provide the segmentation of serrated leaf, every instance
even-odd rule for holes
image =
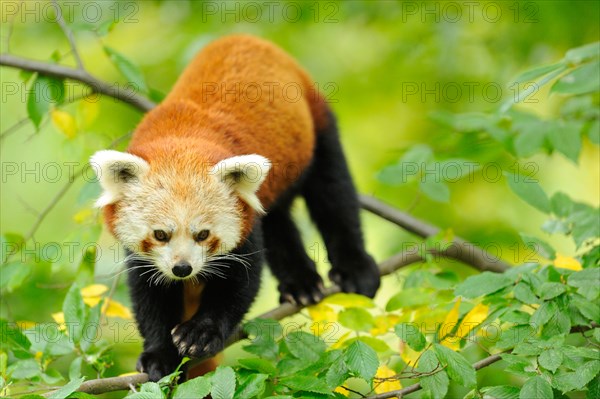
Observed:
[[[439,344],[434,344],[433,348],[441,364],[445,366],[449,377],[461,385],[470,388],[476,386],[476,373],[473,367],[464,357],[464,356],[446,347]]]
[[[489,311],[489,306],[480,303],[475,306],[465,315],[460,324],[457,330],[456,335],[461,338],[467,337],[470,333],[472,331],[484,321],[485,321],[488,315]]]
[[[582,390],[600,371],[600,361],[596,360],[592,360],[583,364],[582,366],[578,367],[575,372],[568,372],[558,373],[554,376],[553,383],[555,387],[564,393],[576,390]]]
[[[427,376],[421,377],[420,382],[421,386],[430,393],[433,399],[442,399],[446,397],[449,385],[448,375],[441,364],[433,351],[429,350],[422,354],[417,366],[417,371],[424,373],[430,373],[437,370],[434,374]]]
[[[551,199],[551,208],[553,213],[560,217],[566,217],[572,212],[574,204],[568,195],[562,192],[556,192]]]
[[[149,91],[142,73],[138,66],[137,66],[119,52],[105,45],[104,50],[113,63],[128,81],[129,83],[133,84],[135,88],[141,92],[146,93]]]
[[[210,393],[211,389],[211,383],[209,378],[205,377],[196,377],[181,384],[177,386],[173,392],[172,399],[177,399],[198,398],[198,399],[206,397]]]
[[[483,399],[519,399],[519,394],[520,390],[517,387],[502,385],[498,386],[494,386],[481,388],[481,392],[485,394]]]
[[[76,344],[80,341],[86,317],[86,308],[80,292],[80,288],[75,284],[73,284],[67,294],[63,303],[63,309],[64,319],[68,329],[68,332],[73,334],[72,339]]]
[[[276,371],[276,367],[272,363],[267,360],[258,358],[250,358],[246,359],[238,359],[238,363],[243,367],[247,369],[257,371],[261,373],[270,374],[274,374]]]
[[[368,331],[375,326],[374,318],[368,311],[362,308],[348,308],[339,313],[338,318],[339,323],[345,327],[352,330],[357,331]]]
[[[409,345],[412,349],[416,351],[420,351],[424,349],[426,345],[426,340],[424,335],[420,331],[418,327],[412,324],[406,323],[402,323],[395,326],[395,332],[398,337]]]
[[[502,274],[494,273],[486,271],[480,274],[469,277],[455,289],[455,295],[459,295],[468,298],[475,298],[481,296],[487,295],[500,290],[514,283],[511,279]]]
[[[434,294],[434,291],[422,288],[409,288],[401,291],[389,300],[386,306],[386,310],[388,312],[400,309],[408,309],[425,305],[431,302]]]
[[[294,391],[306,391],[316,393],[328,394],[332,391],[323,380],[317,377],[313,376],[297,375],[281,378],[277,382],[286,386]]]
[[[523,386],[520,392],[519,397],[520,399],[543,398],[553,398],[553,394],[551,385],[543,378],[540,376],[535,376],[535,377],[528,379]]]
[[[251,374],[239,387],[236,391],[234,398],[238,399],[248,399],[256,397],[261,397],[265,390],[266,386],[265,382],[268,378],[267,374]]]
[[[312,334],[301,331],[296,331],[289,334],[285,337],[285,342],[288,349],[296,358],[312,362],[316,362],[326,350],[326,345],[322,340],[322,339]]]
[[[544,351],[539,355],[538,359],[538,363],[543,367],[553,373],[556,371],[561,364],[563,360],[563,356],[562,352],[557,349],[549,349]]]
[[[337,313],[334,308],[328,305],[321,302],[315,305],[307,307],[309,315],[314,322],[332,322],[337,320]]]
[[[591,320],[597,323],[600,323],[600,307],[597,302],[588,301],[585,297],[576,294],[571,297],[571,303],[576,306],[579,311],[586,317]]]
[[[508,184],[512,191],[516,194],[523,200],[532,206],[545,213],[550,213],[550,202],[546,194],[539,185],[539,184],[529,177],[505,172],[507,178]]]
[[[514,297],[523,303],[528,304],[535,304],[540,303],[539,299],[534,293],[529,285],[523,282],[519,282],[515,287],[513,293]]]
[[[531,322],[534,327],[539,328],[543,326],[559,311],[558,307],[555,302],[544,302],[533,314],[531,318]]]
[[[578,95],[600,91],[600,75],[598,72],[600,68],[600,61],[592,61],[594,62],[587,63],[573,70],[556,81],[551,88],[551,92],[553,92],[565,94]]]
[[[541,293],[541,299],[546,300],[552,299],[566,292],[566,287],[564,284],[552,282],[546,282],[542,284],[540,291]]]
[[[236,380],[235,373],[231,367],[218,366],[213,376],[211,381],[212,385],[210,393],[213,399],[232,399],[234,395],[236,387]]]
[[[376,352],[370,347],[364,343],[357,340],[344,350],[344,358],[349,370],[356,376],[370,382],[376,373],[379,363]]]
[[[595,399],[600,398],[600,375],[599,373],[588,385],[588,390],[586,395],[586,399]]]
[[[67,397],[74,392],[80,387],[84,380],[84,377],[71,381],[51,394],[48,398],[51,399],[63,399]]]

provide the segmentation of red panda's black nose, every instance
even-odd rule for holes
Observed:
[[[173,266],[172,271],[175,276],[180,277],[185,277],[191,274],[192,270],[192,268],[189,262],[185,261],[179,261]]]

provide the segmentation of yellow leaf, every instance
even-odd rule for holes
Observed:
[[[349,392],[348,390],[341,386],[340,386],[336,388],[335,388],[334,392],[338,393],[345,396],[348,396]]]
[[[458,351],[460,348],[460,338],[453,336],[447,336],[439,343],[442,345],[446,347],[455,351]]]
[[[392,314],[388,314],[374,317],[375,326],[370,332],[371,335],[376,336],[383,335],[390,331],[394,326],[400,322],[400,317],[396,315]]]
[[[345,307],[356,307],[371,308],[375,307],[374,302],[369,298],[365,296],[357,294],[351,293],[338,293],[325,298],[322,302],[328,304],[339,305]]]
[[[337,349],[341,348],[346,340],[351,334],[353,332],[349,331],[344,334],[332,345],[331,344],[331,349]]]
[[[397,374],[394,370],[390,369],[387,365],[381,365],[378,369],[375,378],[375,392],[379,394],[381,393],[385,393],[401,389],[402,387],[399,379],[395,378]],[[379,381],[376,380],[379,379]]]
[[[580,262],[572,257],[567,257],[557,253],[554,261],[554,265],[558,268],[574,270],[574,271],[578,271],[582,270],[582,266]]]
[[[456,335],[461,338],[467,337],[469,333],[486,319],[490,308],[486,305],[480,303],[478,304],[466,314],[458,328]]]
[[[453,329],[456,325],[458,321],[459,313],[459,309],[461,302],[461,297],[458,297],[453,307],[447,315],[444,321],[440,327],[438,337],[442,338],[450,334]]]
[[[307,307],[309,315],[313,321],[318,322],[324,321],[327,322],[332,322],[337,320],[337,314],[332,307],[322,303],[313,306]]]
[[[65,329],[65,324],[64,313],[62,312],[59,312],[51,314],[51,316],[58,326],[57,326],[59,330],[64,331]]]
[[[400,348],[400,353],[401,357],[405,363],[414,366],[421,353],[413,350],[407,344],[402,341],[400,341],[399,350]]]
[[[75,137],[77,132],[77,125],[75,119],[72,115],[67,112],[56,109],[51,111],[51,117],[52,121],[56,128],[68,138],[71,139]]]
[[[81,210],[74,215],[73,214],[73,219],[76,223],[81,224],[85,222],[91,218],[94,214],[94,213],[91,209],[87,208]]]
[[[80,122],[83,127],[87,127],[96,120],[99,113],[99,107],[98,96],[91,96],[82,99],[78,105],[78,114]]]
[[[130,310],[126,307],[120,303],[114,300],[109,299],[103,306],[103,312],[106,316],[111,317],[119,317],[125,319],[132,319],[132,315]]]
[[[108,287],[106,285],[100,284],[93,284],[85,287],[80,290],[82,297],[86,298],[87,297],[97,297],[101,296],[108,291]]]
[[[94,307],[95,306],[100,302],[102,298],[100,297],[84,297],[83,300],[84,303],[90,307]]]

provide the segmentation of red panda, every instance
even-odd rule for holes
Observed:
[[[258,291],[264,257],[279,282],[280,300],[303,305],[318,302],[322,297],[322,280],[306,252],[289,212],[293,199],[301,194],[326,244],[331,265],[330,278],[345,291],[373,296],[380,284],[378,269],[371,256],[365,250],[360,226],[358,200],[339,141],[336,122],[326,102],[308,75],[291,57],[271,43],[251,36],[229,36],[209,44],[194,58],[163,102],[145,116],[136,129],[126,152],[104,150],[92,155],[90,162],[96,169],[103,192],[96,205],[103,208],[107,228],[124,246],[127,252],[128,279],[134,312],[144,343],[144,350],[138,362],[138,369],[148,372],[150,379],[157,380],[174,369],[183,356],[200,357],[217,353],[248,310]]]

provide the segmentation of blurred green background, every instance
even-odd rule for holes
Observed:
[[[568,49],[599,40],[600,3],[588,1],[493,2],[403,2],[389,1],[295,2],[210,2],[180,1],[75,2],[66,16],[87,69],[102,80],[125,83],[121,75],[103,51],[103,44],[117,50],[140,68],[153,93],[167,93],[192,56],[211,40],[232,33],[251,33],[275,42],[298,60],[327,95],[339,120],[343,144],[359,192],[373,195],[440,227],[452,229],[455,233],[494,252],[510,263],[522,262],[527,255],[517,233],[541,234],[538,227],[544,219],[541,214],[517,198],[502,179],[491,181],[476,171],[472,176],[450,184],[450,202],[438,203],[420,194],[416,185],[388,186],[375,177],[383,167],[395,163],[408,148],[421,143],[431,147],[437,159],[464,158],[483,165],[492,164],[508,171],[517,160],[498,144],[480,136],[454,133],[431,118],[437,112],[493,111],[516,94],[512,79],[523,70],[560,59]],[[70,165],[83,166],[91,154],[134,128],[142,115],[131,106],[103,97],[95,107],[82,107],[76,103],[63,108],[78,117],[79,128],[74,138],[68,138],[48,121],[36,132],[30,122],[2,137],[1,231],[26,234],[36,219],[35,211],[42,210],[67,181]],[[17,321],[51,321],[51,313],[60,311],[62,300],[79,267],[84,244],[95,241],[99,230],[95,211],[90,211],[94,186],[80,179],[46,218],[34,237],[42,247],[50,242],[62,243],[63,248],[54,261],[38,266],[33,277],[17,294],[3,293],[1,315]],[[28,2],[14,15],[9,0],[2,3],[2,51],[49,62],[58,48],[64,64],[75,65],[66,40],[46,2]],[[599,206],[599,149],[585,139],[578,166],[560,154],[538,155],[528,158],[545,192],[565,191],[575,200]],[[379,261],[419,240],[375,216],[364,214],[365,236],[370,251]],[[2,133],[26,116],[27,89],[18,71],[1,67],[2,99],[0,126]],[[126,337],[134,328],[116,318],[106,338],[115,341],[117,353],[111,375],[133,370],[140,343],[134,334],[130,344]],[[105,231],[98,241],[102,252],[97,259],[96,280],[110,286],[120,268],[118,247]],[[555,115],[564,99],[541,89],[519,107],[543,116]],[[250,315],[257,315],[277,305],[276,282],[268,276]],[[323,248],[300,203],[296,212],[310,252]],[[377,301],[384,303],[403,277],[388,277]],[[575,247],[565,239],[546,237],[562,254],[573,255]],[[107,36],[100,37],[91,31],[116,19],[120,20]],[[127,291],[122,278],[114,298],[128,305]],[[69,82],[67,95],[79,95],[82,86]],[[441,265],[468,274],[467,268],[447,261]],[[63,245],[71,241],[75,256],[70,258]],[[63,175],[55,179],[56,164]]]

